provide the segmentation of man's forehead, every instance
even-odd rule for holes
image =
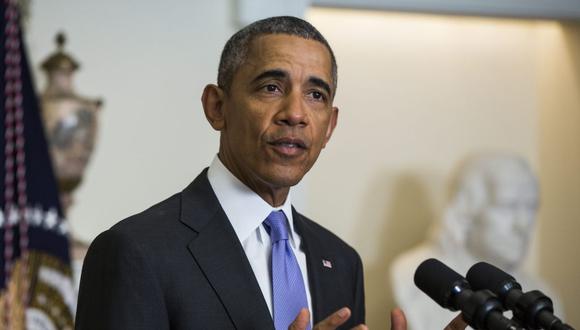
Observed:
[[[321,43],[317,41],[287,34],[267,34],[256,37],[252,40],[249,45],[244,64],[256,67],[260,69],[274,69],[280,66],[287,66],[298,65],[302,67],[306,67],[324,79],[330,82],[332,69],[331,62],[331,55],[325,46]]]
[[[275,51],[280,49],[291,48],[294,46],[299,45],[304,47],[308,47],[312,49],[317,49],[328,56],[328,60],[330,63],[330,53],[324,44],[314,39],[309,39],[294,35],[282,33],[276,33],[274,34],[262,34],[252,38],[249,44],[249,51],[255,50],[270,51]]]

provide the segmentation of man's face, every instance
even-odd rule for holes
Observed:
[[[321,150],[329,140],[336,123],[338,109],[332,106],[332,83],[330,54],[322,43],[284,34],[259,36],[252,42],[246,60],[234,75],[230,90],[224,93],[222,108],[224,119],[220,143],[220,159],[238,178],[263,197],[261,192],[276,189],[286,189],[298,183],[315,162]]]
[[[532,235],[538,203],[538,192],[533,179],[526,174],[512,172],[510,176],[498,178],[487,206],[482,208],[474,221],[467,238],[467,243],[473,253],[489,261],[497,263],[500,267],[515,268],[522,262],[529,245],[529,241]]]

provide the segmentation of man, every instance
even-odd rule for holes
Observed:
[[[220,134],[219,152],[212,164],[181,192],[141,213],[122,221],[96,238],[86,257],[81,280],[76,329],[275,329],[307,329],[314,323],[317,329],[334,329],[338,327],[364,329],[364,291],[361,259],[354,250],[331,233],[294,210],[288,194],[290,187],[298,183],[312,166],[330,138],[337,122],[338,110],[332,103],[336,92],[337,72],[333,53],[323,36],[309,23],[293,17],[275,17],[253,23],[232,36],[224,48],[219,66],[218,85],[207,85],[203,92],[202,103],[207,120]],[[394,312],[396,329],[405,328],[402,312]]]

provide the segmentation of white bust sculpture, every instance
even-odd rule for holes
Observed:
[[[489,154],[472,158],[462,167],[452,190],[452,195],[439,227],[433,231],[430,240],[396,258],[391,267],[391,281],[396,303],[406,312],[410,329],[415,330],[441,329],[450,321],[451,313],[443,309],[417,288],[413,282],[414,273],[418,265],[424,260],[430,258],[437,258],[464,276],[473,264],[480,261],[485,261],[495,265],[514,276],[526,291],[535,289],[541,291],[553,299],[556,313],[562,317],[563,311],[553,291],[541,280],[522,269],[523,263],[533,232],[539,197],[537,180],[525,160],[517,156],[502,154]]]

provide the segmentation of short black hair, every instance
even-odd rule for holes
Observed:
[[[337,84],[337,66],[334,54],[330,46],[327,41],[315,27],[306,21],[296,17],[288,16],[277,16],[259,20],[243,28],[233,35],[226,43],[222,52],[218,70],[218,76],[217,81],[219,87],[227,91],[231,86],[234,74],[245,61],[251,42],[256,38],[263,35],[274,34],[286,34],[320,42],[328,49],[331,59],[331,65],[332,91],[334,96]]]

